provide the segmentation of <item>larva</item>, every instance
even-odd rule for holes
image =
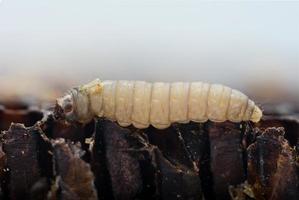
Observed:
[[[128,126],[132,124],[137,128],[146,128],[151,125],[159,129],[163,129],[169,127],[171,123],[175,122],[180,123],[188,123],[189,121],[202,122],[209,120],[216,122],[222,122],[228,120],[234,122],[247,121],[258,122],[262,116],[262,112],[260,108],[256,106],[254,102],[241,92],[219,84],[211,84],[200,82],[181,82],[167,83],[159,82],[151,83],[143,81],[127,81],[123,80],[117,81],[101,81],[97,79],[87,84],[73,89],[68,94],[61,98],[57,99],[57,107],[59,114],[69,121],[78,121],[82,123],[87,123],[95,116],[107,118],[117,122],[122,126]]]

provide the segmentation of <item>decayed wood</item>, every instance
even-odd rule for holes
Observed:
[[[184,145],[192,160],[195,165],[196,169],[198,172],[201,182],[201,186],[203,194],[206,199],[214,199],[213,184],[213,179],[210,162],[211,161],[210,152],[210,146],[209,135],[205,127],[204,123],[197,124],[199,123],[191,123],[187,126],[183,124],[178,124],[177,127],[178,132],[183,140]]]
[[[248,181],[252,186],[256,198],[261,199],[298,199],[299,195],[299,184],[298,169],[295,151],[290,146],[288,142],[284,137],[284,130],[281,128],[267,128],[261,135],[257,137],[256,142],[249,146],[248,150]]]
[[[145,145],[143,141],[138,138],[138,135],[132,135],[131,131],[127,129],[122,128],[110,121],[100,120],[97,124],[96,139],[94,147],[95,148],[94,152],[103,145],[103,154],[93,156],[103,156],[102,161],[105,166],[110,176],[109,181],[111,185],[110,191],[112,192],[112,196],[116,199],[131,199],[138,196],[143,190],[147,191],[147,186],[143,184],[142,180],[141,167],[139,162],[144,162],[150,164],[149,160],[143,154],[148,153]],[[147,155],[148,158],[152,155]]]
[[[119,127],[118,125],[108,120],[100,120],[98,123],[98,128],[96,132],[96,139],[94,148],[104,147],[104,153],[99,156],[104,156],[103,160],[106,160],[106,166],[101,168],[106,168],[110,176],[111,191],[115,199],[125,199],[140,198],[145,199],[176,198],[180,199],[193,198],[201,198],[200,180],[196,171],[194,170],[193,165],[187,166],[180,162],[180,160],[170,159],[168,155],[167,159],[158,148],[149,143],[147,137],[151,137],[150,134],[146,134],[138,130]],[[98,187],[102,186],[98,181]],[[96,144],[100,142],[101,145]]]
[[[5,170],[6,160],[6,155],[3,151],[2,144],[2,142],[0,142],[0,199],[3,199],[4,197],[4,193],[3,189],[6,188],[7,190],[6,184],[7,186],[5,178],[6,172],[5,174],[6,168]]]
[[[52,194],[52,198],[56,195],[58,199],[73,200],[97,200],[97,195],[96,191],[94,187],[94,178],[93,174],[90,169],[90,165],[82,160],[81,157],[84,153],[81,149],[79,144],[76,145],[69,142],[67,142],[63,139],[57,139],[52,142],[53,148],[54,159],[55,169],[55,173],[56,179],[59,189],[56,193]]]
[[[7,160],[4,166],[6,171],[6,179],[2,180],[7,187],[2,187],[6,193],[3,198],[10,199],[44,199],[48,196],[52,199],[62,198],[63,199],[96,199],[96,192],[93,186],[93,175],[88,164],[80,158],[82,152],[81,148],[75,145],[63,142],[65,140],[53,140],[52,145],[38,126],[27,128],[20,124],[12,124],[9,130],[5,132],[2,137],[3,143],[3,150],[7,159]],[[52,192],[50,196],[48,195],[51,183],[53,188],[57,179],[57,192]],[[52,163],[52,155],[54,155],[54,163]],[[55,163],[55,169],[52,168]]]
[[[270,115],[270,116],[263,117],[265,118],[256,126],[261,130],[264,130],[270,127],[283,127],[285,132],[284,136],[288,141],[291,146],[296,146],[296,145],[299,141],[299,115],[282,115],[284,116],[278,115]]]
[[[254,127],[249,123],[238,124],[229,122],[219,123],[208,122],[204,123],[173,124],[167,129],[159,130],[152,127],[142,130],[132,127],[122,128],[117,123],[104,119],[97,119],[95,124],[91,123],[85,126],[78,124],[69,124],[62,121],[56,120],[49,115],[46,119],[29,128],[15,124],[1,136],[3,148],[3,152],[0,151],[0,178],[1,182],[0,199],[89,199],[165,199],[258,199],[298,199],[298,185],[299,165],[298,161],[299,133],[299,121],[296,115],[289,116],[275,115],[265,117],[261,122]],[[284,129],[266,129],[270,127],[280,127]],[[4,120],[0,110],[0,123]],[[71,143],[71,141],[82,143],[80,145]],[[25,115],[27,120],[31,115]],[[57,139],[62,137],[66,140]]]
[[[145,130],[149,143],[158,147],[156,151],[156,162],[159,170],[160,190],[161,195],[162,199],[166,199],[167,197],[171,199],[186,199],[190,198],[201,199],[202,197],[201,181],[200,180],[197,167],[186,147],[186,145],[179,129],[180,124],[174,124],[168,128],[164,130],[158,130],[152,127],[147,130]]]
[[[5,152],[7,160],[5,165],[6,170],[9,175],[9,180],[7,180],[9,196],[10,199],[29,199],[31,191],[33,185],[41,179],[50,175],[45,170],[52,167],[51,163],[47,163],[47,159],[40,159],[41,157],[45,157],[50,156],[47,152],[47,150],[42,150],[47,147],[43,143],[41,135],[40,129],[36,127],[30,128],[26,128],[21,124],[12,124],[8,131],[5,131],[2,138],[3,142],[3,151]],[[45,168],[40,167],[45,163]]]
[[[242,183],[245,179],[246,172],[244,164],[244,147],[242,147],[242,140],[243,134],[242,129],[242,125],[228,122],[224,123],[207,123],[207,129],[208,133],[210,142],[210,159],[211,170],[213,178],[213,191],[214,197],[217,197],[217,199],[228,199],[229,197],[228,189],[230,185],[236,185]]]
[[[245,182],[235,186],[229,186],[229,193],[232,200],[249,200],[256,199],[253,190],[252,185],[248,184],[248,183],[246,180]]]
[[[48,137],[54,139],[59,138],[63,138],[71,140],[71,141],[80,142],[84,145],[85,139],[85,138],[90,137],[91,137],[93,130],[94,123],[92,122],[84,126],[82,124],[76,123],[67,123],[66,121],[62,120],[55,120],[53,116],[53,115],[50,114],[45,118],[43,123],[40,124],[43,131],[47,136]]]

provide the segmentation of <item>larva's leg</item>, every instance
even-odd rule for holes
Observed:
[[[232,89],[231,98],[230,96],[230,101],[227,114],[227,119],[233,122],[238,122],[242,121],[247,107],[248,97],[242,93],[236,90]]]
[[[103,84],[103,110],[104,114],[103,115],[107,118],[114,121],[115,119],[115,106],[116,102],[115,101],[116,85],[116,81],[104,81]]]
[[[155,127],[159,129],[163,129],[168,127],[170,126],[169,115],[169,98],[170,84],[168,83],[156,82],[158,83],[153,83],[152,93],[151,102],[150,119],[150,123]]]
[[[187,117],[188,111],[188,103],[189,87],[189,83],[178,82],[176,83],[172,83],[170,87],[170,113],[170,122],[172,122],[187,123],[188,121],[188,115]]]
[[[229,104],[231,93],[231,89],[225,86],[218,84],[212,84],[209,92],[208,101],[208,108],[207,115],[209,119],[210,120],[216,122],[222,122],[227,120],[226,114],[229,106]]]
[[[127,126],[131,125],[132,122],[131,119],[133,107],[133,99],[134,85],[134,81],[118,81],[116,85],[116,104],[115,117],[118,123],[122,126]]]
[[[208,120],[206,113],[207,109],[208,93],[209,93],[210,85],[206,83],[198,82],[192,82],[190,85],[188,103],[188,119],[195,122],[204,122]]]
[[[102,94],[103,86],[100,80],[98,79],[97,79],[85,85],[81,88],[84,89],[88,92],[88,94],[90,105],[90,111],[91,111],[93,115],[100,117],[103,115],[102,102]]]
[[[134,89],[133,106],[132,117],[132,121],[133,125],[137,128],[147,128],[149,125],[150,106],[151,104],[151,93],[152,85],[153,84],[142,81],[136,81],[135,84]]]

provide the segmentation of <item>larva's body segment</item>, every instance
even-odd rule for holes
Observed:
[[[188,123],[189,121],[202,122],[209,120],[216,122],[222,122],[228,120],[233,122],[248,121],[258,122],[262,116],[262,111],[245,95],[238,91],[222,85],[199,82],[195,82],[189,83],[185,82],[165,83],[162,82],[150,83],[142,81],[104,81],[96,80],[92,82],[71,91],[71,93],[60,99],[56,102],[62,109],[67,120],[76,120],[83,123],[89,122],[94,116],[103,117],[116,121],[122,126],[128,126],[132,124],[137,128],[146,128],[151,125],[159,129],[163,129],[169,127],[171,123]]]
[[[190,86],[188,106],[188,118],[190,121],[199,122],[204,122],[208,120],[207,113],[207,108],[208,96],[210,88],[210,84],[199,82],[193,82],[189,84],[191,85]]]
[[[227,115],[227,119],[233,122],[239,122],[243,120],[243,117],[247,108],[248,97],[242,93],[238,91],[233,89],[231,94],[230,103],[228,109]]]
[[[102,85],[103,92],[102,93],[103,103],[102,108],[103,106],[103,116],[104,116],[111,120],[115,120],[115,119],[116,97],[115,98],[116,92],[116,81],[104,81]],[[101,116],[100,114],[99,116]]]
[[[242,120],[244,121],[252,119],[251,118],[251,116],[253,112],[253,110],[255,107],[255,105],[253,101],[249,99],[247,103],[247,107],[246,109]]]
[[[188,118],[188,104],[189,92],[189,88],[190,84],[188,83],[178,82],[176,83],[172,83],[170,87],[170,98],[169,103],[170,108],[169,111],[170,119],[169,119],[171,123],[173,122],[186,123],[189,121]]]
[[[90,105],[90,111],[92,111],[94,115],[98,116],[103,115],[102,102],[102,94],[101,96],[102,88],[96,83],[98,83],[96,79],[95,81],[90,82],[90,83],[85,85],[82,87],[82,91],[86,91],[88,94]]]
[[[150,120],[150,124],[154,126],[155,128],[162,129],[166,128],[170,126],[169,114],[170,106],[170,84],[168,83],[156,82],[157,83],[153,83],[151,94],[151,101]]]
[[[72,94],[75,98],[73,98],[74,103],[78,109],[76,109],[76,116],[75,116],[72,118],[79,119],[78,121],[83,122],[90,120],[88,119],[94,114],[90,112],[89,107],[90,106],[85,106],[90,104],[89,97],[89,95],[87,91],[85,90],[81,92],[81,91],[76,92],[76,95],[75,92]]]
[[[115,107],[116,105],[115,112],[115,118],[118,123],[122,126],[128,126],[132,123],[131,119],[133,108],[133,102],[134,86],[134,82],[132,81],[117,81],[115,91],[116,89],[115,100]]]
[[[209,91],[208,102],[208,112],[207,110],[208,116],[206,117],[212,121],[218,122],[222,122],[227,120],[227,116],[226,118],[229,103],[230,101],[231,89],[225,86],[217,84],[212,84]]]
[[[153,84],[142,81],[137,81],[136,80],[134,89],[133,106],[132,121],[133,125],[137,128],[146,128],[149,126],[149,122],[151,105],[151,95],[152,85]]]

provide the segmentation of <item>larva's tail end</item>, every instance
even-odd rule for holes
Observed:
[[[255,105],[253,112],[251,116],[250,121],[254,122],[255,123],[259,122],[263,115],[263,113],[261,109],[257,106]]]

